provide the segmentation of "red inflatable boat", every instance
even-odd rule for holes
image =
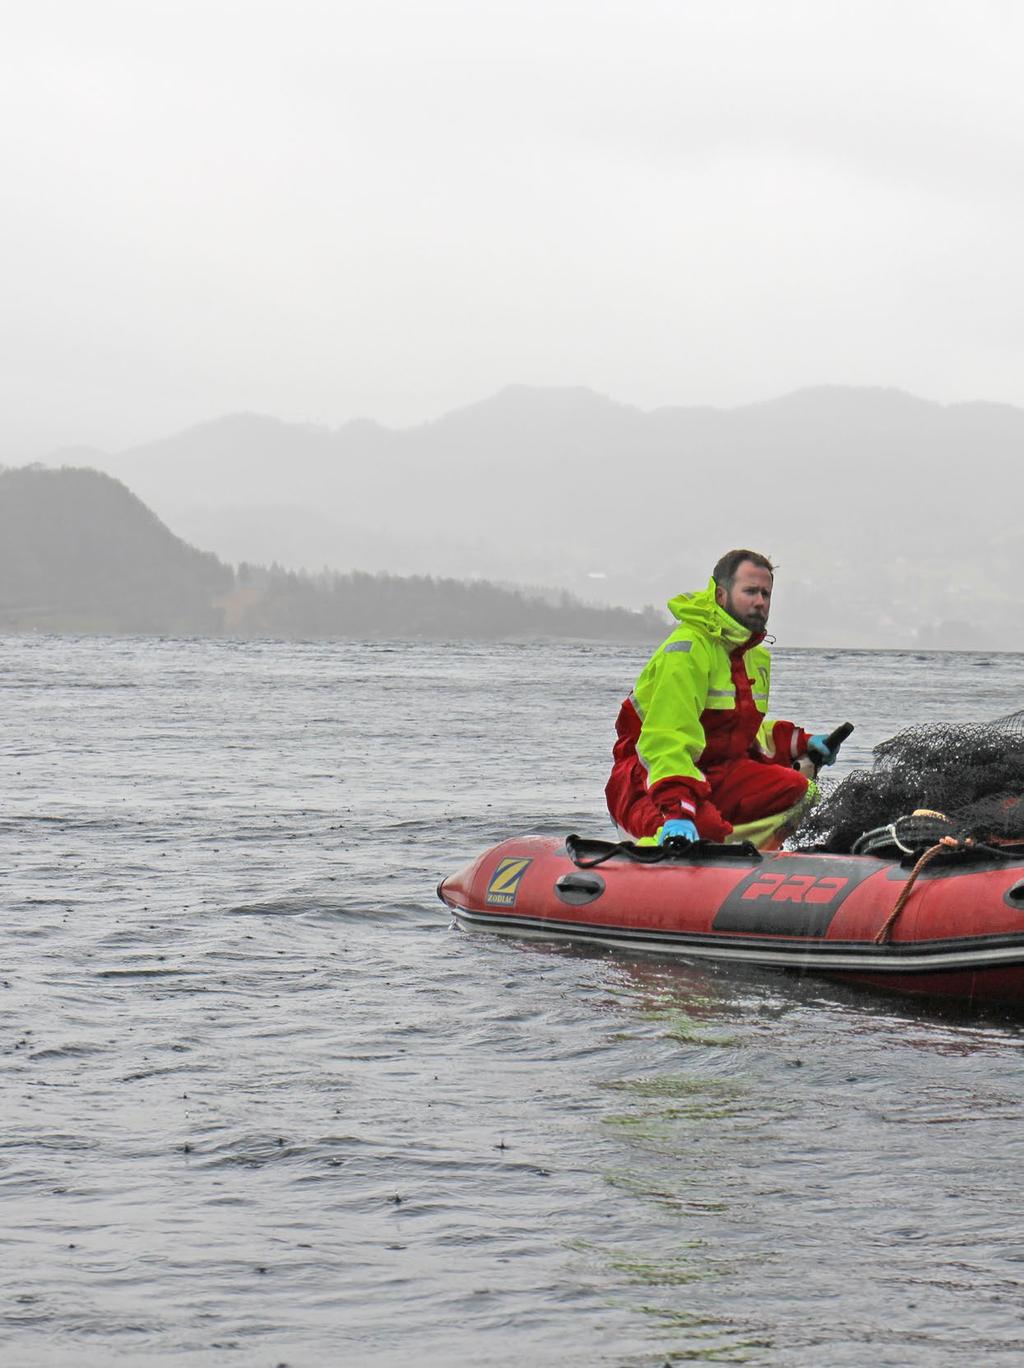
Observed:
[[[437,892],[462,926],[685,958],[799,970],[905,992],[1024,1007],[1024,848],[932,851],[924,859],[759,850],[749,846],[696,846],[673,852],[590,840],[526,836],[505,841],[441,883]]]

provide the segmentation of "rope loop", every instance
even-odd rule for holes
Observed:
[[[974,846],[974,840],[969,837],[963,840],[950,836],[942,836],[939,841],[924,852],[916,863],[907,881],[904,885],[891,912],[874,939],[875,944],[884,945],[890,942],[892,929],[909,899],[914,886],[919,876],[930,863],[940,855],[961,852]]]

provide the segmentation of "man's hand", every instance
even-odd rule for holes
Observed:
[[[663,825],[658,837],[658,844],[662,845],[669,839],[680,839],[690,842],[697,842],[700,838],[694,822],[688,819],[669,819]]]
[[[825,766],[832,765],[837,757],[838,751],[838,745],[834,750],[829,743],[829,737],[825,734],[815,734],[810,739],[807,745],[807,754],[818,766]]]

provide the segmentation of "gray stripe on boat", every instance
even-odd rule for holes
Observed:
[[[889,946],[879,947],[865,943],[862,949],[822,950],[817,947],[790,951],[739,947],[680,940],[661,939],[656,933],[630,935],[628,931],[595,929],[590,924],[583,928],[560,929],[558,924],[523,918],[503,921],[448,904],[456,920],[467,926],[503,934],[600,944],[620,948],[706,960],[715,959],[830,972],[838,970],[863,971],[867,969],[878,974],[975,969],[1024,961],[1024,946],[964,948],[918,953],[902,951],[904,943],[899,943],[900,953],[894,955]]]

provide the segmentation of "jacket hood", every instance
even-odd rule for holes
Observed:
[[[668,602],[668,609],[681,625],[695,628],[713,637],[721,638],[730,650],[741,645],[751,646],[757,644],[766,635],[763,631],[752,633],[717,604],[715,597],[716,586],[713,577],[704,590],[677,595]]]

